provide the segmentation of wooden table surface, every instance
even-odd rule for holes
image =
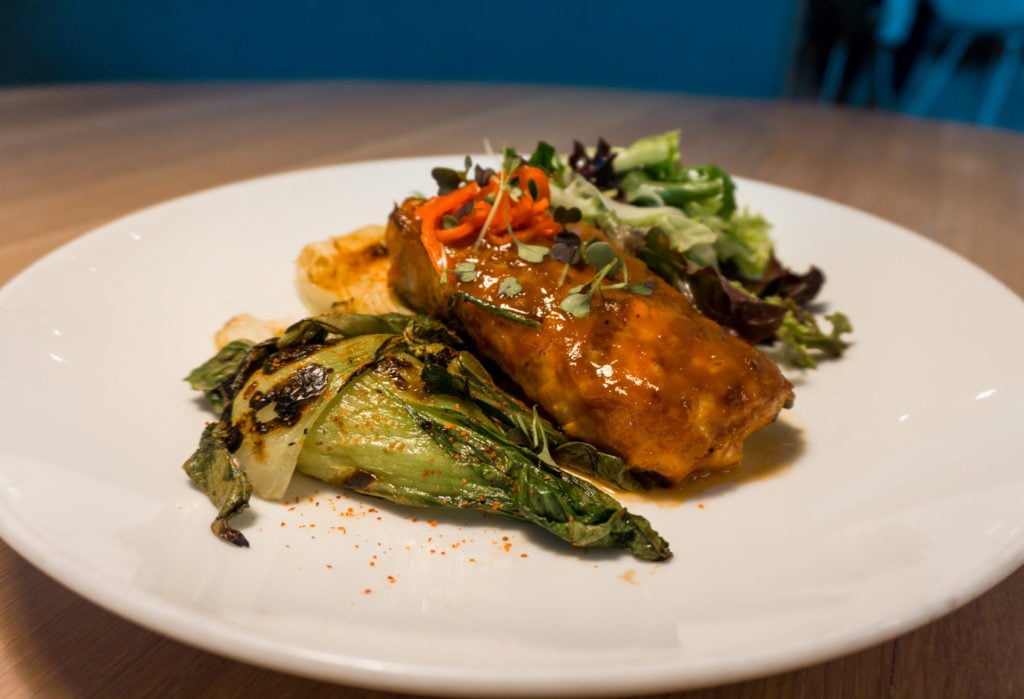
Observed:
[[[717,163],[733,173],[817,194],[857,207],[916,230],[978,264],[1017,293],[1024,296],[1024,136],[1016,133],[790,102],[726,100],[668,94],[548,87],[339,82],[293,83],[93,85],[0,90],[0,285],[50,250],[114,218],[167,199],[231,181],[292,169],[366,159],[480,151],[484,141],[530,149],[540,137],[564,148],[575,139],[592,144],[600,135],[617,144],[650,133],[681,127],[684,161]],[[0,542],[0,693],[4,696],[326,696],[376,698],[394,695],[298,678],[224,659],[151,633],[96,606],[46,576]],[[1024,697],[1024,568],[975,601],[917,631],[844,658],[776,676],[671,696],[686,697]]]

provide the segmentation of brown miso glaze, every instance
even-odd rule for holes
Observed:
[[[596,270],[583,264],[570,267],[547,256],[540,264],[521,260],[513,245],[446,248],[448,270],[461,262],[473,262],[478,273],[473,281],[460,281],[448,274],[444,285],[421,244],[418,221],[410,212],[417,202],[413,199],[394,211],[388,230],[388,246],[393,255],[390,282],[406,301],[424,312],[457,319],[482,355],[490,358],[557,421],[568,434],[620,455],[635,469],[657,473],[671,483],[678,483],[695,470],[724,468],[741,460],[743,439],[773,420],[781,408],[793,401],[792,387],[770,359],[697,312],[683,296],[648,270],[640,260],[622,253],[632,284],[651,283],[654,292],[648,296],[617,290],[594,294],[589,315],[581,318],[568,315],[558,307],[572,287],[588,283]],[[519,324],[490,310],[451,296],[460,290],[490,304],[518,312],[539,322],[538,328]],[[501,280],[513,275],[524,290],[513,298],[499,295]],[[601,235],[594,228],[582,224],[571,227],[584,241]]]

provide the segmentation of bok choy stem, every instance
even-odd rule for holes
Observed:
[[[230,518],[246,507],[251,493],[279,498],[294,471],[371,496],[410,506],[475,509],[536,524],[575,546],[625,548],[642,560],[664,560],[671,555],[667,544],[644,518],[628,512],[615,499],[565,468],[594,473],[634,489],[642,486],[621,460],[571,440],[497,385],[479,362],[462,348],[459,338],[440,323],[424,317],[329,315],[301,321],[276,339],[254,344],[241,358],[236,350],[221,353],[191,375],[218,378],[216,389],[201,381],[192,383],[224,408],[220,420],[206,428],[196,453],[184,464],[189,476],[219,509],[213,532],[232,543],[246,545],[245,537],[229,525]]]

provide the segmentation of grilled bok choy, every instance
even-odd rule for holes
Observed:
[[[498,387],[476,357],[465,351],[459,338],[439,322],[422,316],[330,314],[299,321],[279,337],[258,343],[232,342],[187,378],[222,416],[206,428],[196,451],[183,467],[219,510],[211,528],[217,536],[237,545],[249,545],[243,534],[232,527],[229,520],[247,507],[251,493],[270,499],[282,498],[294,471],[371,496],[410,506],[476,509],[537,524],[576,546],[627,548],[639,559],[664,560],[670,556],[668,545],[644,518],[630,513],[603,491],[564,469],[569,467],[633,489],[640,488],[621,459],[599,452],[589,444],[571,441],[538,414]]]

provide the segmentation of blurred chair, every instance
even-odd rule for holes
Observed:
[[[879,6],[875,33],[874,80],[875,102],[878,107],[892,109],[896,107],[895,84],[895,53],[907,42],[917,17],[919,0],[882,0]]]
[[[995,125],[1011,89],[1017,71],[1021,63],[1024,46],[1024,0],[929,0],[940,30],[949,37],[944,47],[934,59],[923,55],[919,60],[926,63],[920,68],[921,84],[911,91],[902,111],[916,115],[926,116],[973,43],[983,37],[995,37],[1002,45],[1001,53],[990,70],[987,89],[983,98],[975,122],[985,125]],[[884,0],[883,4],[905,5],[917,0]]]
[[[808,0],[808,10],[805,47],[828,47],[817,93],[819,101],[826,103],[850,102],[852,93],[858,91],[865,56],[864,47],[870,47],[875,29],[877,10],[877,0]]]
[[[826,14],[837,27],[826,61],[817,98],[822,102],[843,102],[856,105],[872,104],[885,109],[897,108],[896,89],[896,54],[907,42],[917,20],[919,0],[876,0],[872,2],[849,3],[845,0],[821,0],[814,6],[818,11]],[[866,47],[868,52],[857,52],[859,47]]]

